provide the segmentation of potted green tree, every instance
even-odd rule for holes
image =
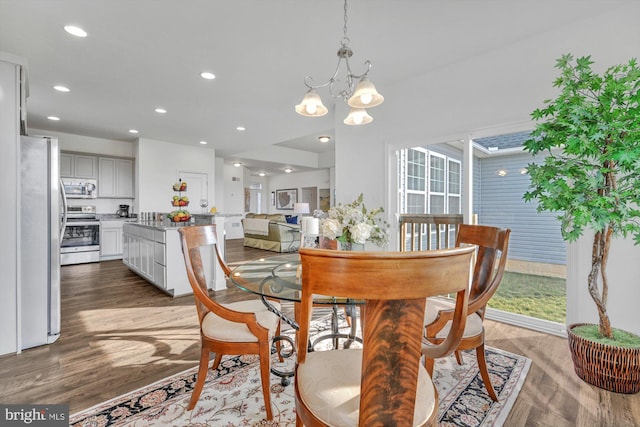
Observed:
[[[599,316],[599,325],[573,324],[568,327],[569,344],[576,373],[586,382],[608,390],[624,393],[637,393],[640,389],[640,337],[612,327],[607,309],[608,281],[606,269],[612,237],[633,237],[637,245],[640,241],[640,73],[636,59],[609,68],[600,75],[592,69],[593,62],[589,56],[574,59],[571,54],[566,54],[557,60],[556,68],[560,69],[560,76],[553,82],[560,92],[554,100],[545,100],[545,107],[536,109],[531,115],[536,124],[531,136],[525,143],[525,149],[534,155],[541,153],[548,154],[541,163],[529,163],[530,187],[523,197],[527,201],[537,200],[537,210],[558,212],[563,239],[575,242],[588,228],[594,232],[591,269],[587,279],[588,291],[596,305]]]

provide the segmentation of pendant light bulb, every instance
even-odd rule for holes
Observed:
[[[318,117],[323,116],[327,114],[328,110],[322,103],[322,101],[319,95],[315,89],[309,89],[305,95],[301,103],[295,106],[295,110],[298,114],[309,117]]]
[[[364,76],[356,87],[353,94],[348,101],[348,105],[355,108],[371,108],[383,103],[384,97],[378,93],[374,85]]]
[[[370,93],[366,93],[360,96],[360,100],[362,104],[369,105],[372,101],[373,97]]]
[[[345,118],[344,123],[348,125],[360,125],[367,124],[373,121],[373,118],[367,113],[366,109],[360,108],[351,108],[349,115]]]
[[[305,107],[306,112],[310,115],[312,116],[316,113],[317,109],[317,106],[314,104],[307,104]]]

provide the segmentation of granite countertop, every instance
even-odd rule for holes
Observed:
[[[96,214],[96,218],[100,220],[113,220],[111,221],[121,220],[127,222],[134,222],[138,220],[137,216],[135,217],[121,217],[120,215],[116,214]]]
[[[162,231],[181,228],[182,227],[195,225],[196,224],[189,221],[187,222],[179,222],[175,223],[170,221],[167,219],[162,221],[144,221],[140,220],[132,223],[132,225],[135,225],[146,228],[149,228]]]

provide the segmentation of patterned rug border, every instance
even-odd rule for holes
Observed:
[[[498,402],[493,402],[486,391],[477,366],[475,351],[462,352],[464,358],[473,358],[472,367],[466,371],[464,380],[459,383],[460,387],[467,383],[466,389],[470,389],[469,384],[473,383],[477,384],[477,388],[483,391],[483,398],[490,407],[479,426],[502,426],[509,414],[526,380],[531,364],[531,359],[524,356],[509,352],[495,347],[485,346],[487,362],[489,364],[488,359],[496,354],[504,358],[514,360],[513,369],[516,375],[510,375],[508,381],[501,386],[497,385],[494,378],[492,382],[499,400]],[[462,390],[454,388],[447,393],[439,394],[439,421],[443,419],[451,409],[452,405],[460,399]],[[434,371],[434,381],[438,381],[438,370]],[[489,368],[490,375],[494,377],[494,372]]]

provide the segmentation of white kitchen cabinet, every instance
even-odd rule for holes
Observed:
[[[187,294],[191,292],[180,248],[179,249],[177,261],[173,260],[167,263],[165,259],[165,241],[170,241],[170,250],[175,251],[175,243],[179,244],[177,229],[159,229],[155,227],[133,223],[125,223],[123,231],[123,240],[125,247],[122,251],[128,255],[122,261],[133,271],[162,290],[176,296]]]
[[[74,177],[74,169],[75,171],[74,162],[74,155],[66,153],[61,152],[59,160],[60,162],[60,177]]]
[[[128,266],[131,270],[162,290],[174,296],[186,295],[192,292],[187,276],[182,252],[178,227],[167,227],[160,225],[151,225],[143,223],[125,223],[123,230],[123,263]],[[212,250],[207,254],[203,254],[203,262],[209,289],[221,290],[226,288],[226,282],[224,274],[215,259],[215,255]],[[219,238],[224,241],[224,225],[220,224]]]
[[[84,154],[60,152],[60,177],[94,179],[98,178],[98,158],[95,156]]]
[[[115,259],[119,259],[123,257],[123,230],[124,220],[102,220],[100,227],[100,261]]]
[[[128,159],[105,157],[98,158],[99,166],[98,191],[98,196],[104,198],[133,198],[134,194],[133,159]]]
[[[77,154],[75,157],[75,178],[88,178],[93,179],[97,178],[98,173],[97,162],[97,158],[94,156]]]

